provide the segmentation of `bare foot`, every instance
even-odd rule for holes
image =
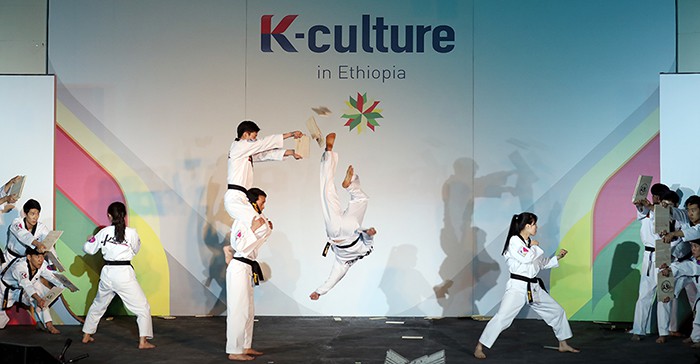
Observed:
[[[631,338],[631,341],[641,341],[641,337],[639,335],[635,334],[633,334]]]
[[[696,343],[693,343],[691,346],[691,348],[700,348],[700,342]]]
[[[660,336],[656,339],[656,343],[659,344],[661,344],[666,343],[667,340],[667,336]]]
[[[148,341],[146,337],[140,337],[139,339],[139,343],[138,348],[141,349],[152,349],[156,347],[155,345],[149,342]]]
[[[342,183],[342,187],[344,188],[348,188],[351,182],[352,178],[354,174],[354,170],[352,166],[351,164],[346,171],[346,176],[343,182]]]
[[[329,133],[326,137],[326,151],[332,151],[333,149],[334,143],[336,136],[336,134],[334,133]]]
[[[561,352],[568,352],[577,353],[581,351],[579,350],[574,348],[568,345],[569,344],[565,341],[560,341],[558,351]]]
[[[90,335],[92,334],[83,333],[82,343],[87,344],[93,342],[94,342],[94,338]]]
[[[263,352],[261,352],[251,348],[246,348],[248,349],[244,349],[244,353],[242,354],[253,356],[258,356],[263,355]]]
[[[676,331],[670,331],[670,336],[675,337],[683,337],[685,336],[681,333]]]
[[[237,361],[251,361],[255,359],[253,356],[251,356],[243,354],[229,354],[228,356],[228,360]]]
[[[47,322],[46,325],[46,330],[51,334],[55,334],[53,335],[60,334],[60,331],[51,323],[53,322]]]
[[[483,351],[483,345],[479,342],[476,347],[474,351],[474,357],[478,359],[485,359],[486,357],[485,353]]]
[[[320,297],[320,295],[316,292],[314,292],[309,296],[311,300],[318,300]]]
[[[693,343],[691,338],[687,338],[682,341],[685,344],[691,344]]]

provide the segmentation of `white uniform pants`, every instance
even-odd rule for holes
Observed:
[[[695,298],[697,291],[692,278],[683,276],[682,276],[675,279],[675,296],[676,298],[667,303],[659,302],[657,308],[657,319],[659,336],[666,336],[670,334],[670,331],[678,331],[678,298],[679,294],[682,289],[685,289],[691,309],[695,302]]]
[[[654,261],[655,253],[644,250],[639,289],[638,299],[635,306],[634,319],[633,323],[632,334],[641,335],[645,335],[651,332],[651,308],[655,300],[657,281],[657,272]]]
[[[322,154],[320,173],[320,180],[322,207],[327,236],[331,239],[352,237],[361,225],[366,211],[369,199],[367,195],[362,191],[357,173],[353,175],[351,182],[347,189],[350,195],[350,200],[348,206],[345,210],[342,209],[334,181],[335,173],[337,167],[338,155],[332,151],[326,151]]]
[[[482,334],[479,340],[481,344],[491,349],[491,347],[501,333],[511,325],[514,319],[524,305],[528,303],[527,292],[527,283],[525,282],[510,279],[496,315],[489,321]],[[530,306],[553,330],[556,337],[559,341],[567,340],[573,336],[571,329],[563,309],[548,293],[536,286],[538,284],[532,284],[532,290],[538,290],[537,295],[539,302],[533,302]]]
[[[152,319],[150,313],[150,306],[142,289],[137,281],[133,267],[126,265],[122,266],[110,265],[105,265],[102,269],[97,294],[86,316],[82,332],[89,334],[95,334],[99,321],[106,311],[115,294],[119,295],[127,309],[131,312],[136,315],[138,328],[140,337],[145,337],[149,339],[153,337]]]
[[[244,350],[252,347],[253,328],[254,320],[254,296],[251,278],[252,274],[252,266],[234,259],[229,264],[226,270],[227,310],[227,331],[226,354],[242,354]]]

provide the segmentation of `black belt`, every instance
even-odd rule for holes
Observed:
[[[541,288],[546,292],[547,292],[544,283],[542,279],[537,277],[530,278],[523,276],[511,273],[509,278],[527,282],[527,289],[528,303],[533,303],[532,291],[531,287],[531,283],[538,283]]]
[[[234,255],[233,259],[234,259],[247,264],[251,266],[252,270],[252,275],[253,281],[255,285],[259,285],[259,281],[263,281],[264,279],[263,273],[261,268],[258,262],[254,260],[249,259],[242,257],[235,257]]]
[[[247,190],[245,187],[238,185],[232,184],[228,184],[228,189],[231,190],[237,190],[242,192],[246,194],[247,194]]]
[[[341,249],[346,249],[356,245],[359,240],[361,236],[361,233],[352,243],[345,245],[338,245],[337,247]],[[323,257],[327,256],[328,251],[331,246],[331,242],[327,242],[323,250],[322,255]]]
[[[124,266],[128,265],[131,266],[131,261],[109,261],[105,260],[104,263],[106,265],[120,266]]]
[[[651,272],[652,260],[652,256],[650,253],[649,258],[649,263],[648,268],[646,274],[648,276],[650,276]],[[646,246],[644,247],[645,251],[652,253],[655,252],[655,248],[654,247],[650,247]]]
[[[7,249],[10,254],[16,258],[21,258],[27,255],[25,254],[24,256],[14,251],[8,247],[7,248]]]

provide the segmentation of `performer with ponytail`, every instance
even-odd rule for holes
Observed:
[[[115,294],[119,295],[127,309],[136,315],[139,332],[139,349],[150,349],[156,346],[147,341],[153,337],[152,319],[150,313],[150,306],[142,289],[137,281],[131,261],[140,249],[140,239],[135,229],[126,226],[126,206],[120,202],[114,202],[108,207],[107,214],[112,225],[104,228],[84,244],[83,250],[88,254],[93,255],[101,250],[106,264],[101,271],[98,292],[85,318],[82,342],[87,344],[94,341],[93,335],[96,331],[100,319],[104,314]]]
[[[563,249],[555,257],[546,258],[537,241],[530,238],[537,233],[537,217],[534,213],[525,212],[513,216],[502,254],[504,256],[510,272],[510,277],[497,314],[489,321],[483,332],[475,349],[474,356],[480,359],[486,358],[483,347],[490,348],[502,331],[508,328],[524,304],[528,303],[532,309],[542,317],[548,325],[552,327],[559,342],[558,351],[563,352],[580,352],[567,344],[566,340],[572,337],[572,332],[563,309],[545,290],[543,281],[535,276],[542,269],[550,269],[558,266],[558,261],[566,255],[567,251]]]

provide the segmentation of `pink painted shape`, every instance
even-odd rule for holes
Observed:
[[[654,176],[652,183],[658,183],[660,172],[660,147],[659,136],[657,135],[614,174],[608,180],[601,189],[596,200],[593,212],[593,254],[592,261],[595,261],[597,254],[636,219],[636,211],[631,201],[634,187],[639,175],[645,175]]]
[[[55,143],[55,173],[56,185],[72,203],[97,225],[111,225],[106,213],[108,205],[115,201],[125,202],[124,194],[114,178],[62,129],[57,124]]]

